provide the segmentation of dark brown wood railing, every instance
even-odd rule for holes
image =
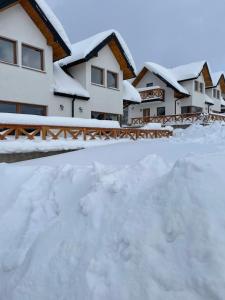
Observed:
[[[89,140],[102,139],[106,140],[109,139],[116,139],[129,138],[134,140],[142,138],[149,139],[157,138],[168,137],[172,136],[172,132],[168,130],[153,130],[129,128],[98,128],[76,127],[51,126],[39,125],[32,125],[4,124],[0,124],[0,141],[8,138],[9,137],[17,139],[24,137],[30,140],[33,140],[38,137],[44,140],[57,140],[60,138],[65,138],[63,139],[71,138],[74,140],[81,139],[85,141]]]
[[[157,88],[148,90],[141,91],[139,92],[141,96],[142,100],[142,102],[148,101],[152,101],[157,99],[158,100],[164,101],[165,99],[165,90],[164,90],[160,88]]]

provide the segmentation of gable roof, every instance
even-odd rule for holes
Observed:
[[[78,99],[89,100],[90,96],[87,90],[81,85],[79,81],[65,73],[63,69],[59,66],[58,62],[55,62],[54,65],[53,69],[54,79],[54,94],[72,98],[76,97]]]
[[[205,61],[201,61],[197,62],[194,62],[192,63],[179,66],[176,67],[171,69],[178,82],[179,82],[196,79],[200,76],[201,73],[203,73],[204,78],[206,85],[206,87],[212,85],[212,81],[210,69],[207,62]]]
[[[142,100],[139,92],[138,91],[129,81],[125,80],[123,82],[123,100],[132,102],[137,103],[141,103]]]
[[[134,79],[133,85],[136,86],[144,76],[145,75],[147,71],[149,71],[156,75],[158,77],[169,86],[175,90],[177,92],[183,95],[184,96],[189,96],[189,92],[180,84],[178,82],[175,76],[171,70],[160,65],[152,62],[146,62],[144,65],[144,67],[135,80]]]
[[[219,85],[220,85],[222,92],[225,93],[225,77],[224,72],[220,71],[222,72],[218,72],[212,73],[212,78],[213,84],[211,88],[216,87]]]
[[[0,11],[8,8],[19,3],[27,13],[45,37],[47,39],[48,45],[52,46],[53,50],[53,55],[54,61],[61,59],[71,54],[71,45],[68,37],[62,25],[58,19],[50,8],[44,0],[2,0],[0,3]]]
[[[69,68],[70,67],[81,63],[86,62],[95,56],[104,46],[108,45],[116,58],[120,66],[124,73],[124,79],[129,79],[135,77],[136,67],[132,56],[128,47],[122,37],[117,31],[113,30],[107,30],[109,31],[102,32],[95,35],[72,45],[72,55],[60,61],[60,65],[65,68]]]

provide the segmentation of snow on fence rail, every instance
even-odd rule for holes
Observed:
[[[21,137],[26,137],[30,140],[33,140],[37,137],[41,137],[42,141],[43,140],[51,139],[56,140],[63,137],[64,139],[71,138],[75,140],[81,137],[84,141],[98,139],[96,138],[105,139],[116,139],[129,138],[135,140],[140,138],[144,138],[148,139],[168,137],[172,136],[172,131],[168,130],[153,130],[143,129],[121,128],[102,128],[80,127],[53,126],[39,125],[5,124],[0,124],[0,141],[6,139],[13,136],[17,139]]]
[[[174,115],[156,116],[150,117],[132,118],[132,125],[144,125],[148,123],[155,123],[168,124],[168,123],[172,124],[181,123],[181,124],[188,123],[193,123],[198,122],[207,123],[217,121],[225,121],[225,115],[219,114],[215,114],[209,113],[211,114],[199,113],[190,113],[186,114]]]

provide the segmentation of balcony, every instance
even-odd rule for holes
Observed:
[[[148,87],[139,89],[138,90],[141,96],[142,100],[142,102],[150,102],[161,101],[165,101],[165,90],[159,87],[153,87],[147,88]]]

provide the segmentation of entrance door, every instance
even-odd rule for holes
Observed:
[[[147,118],[150,117],[150,108],[147,108],[143,109],[143,118]]]

